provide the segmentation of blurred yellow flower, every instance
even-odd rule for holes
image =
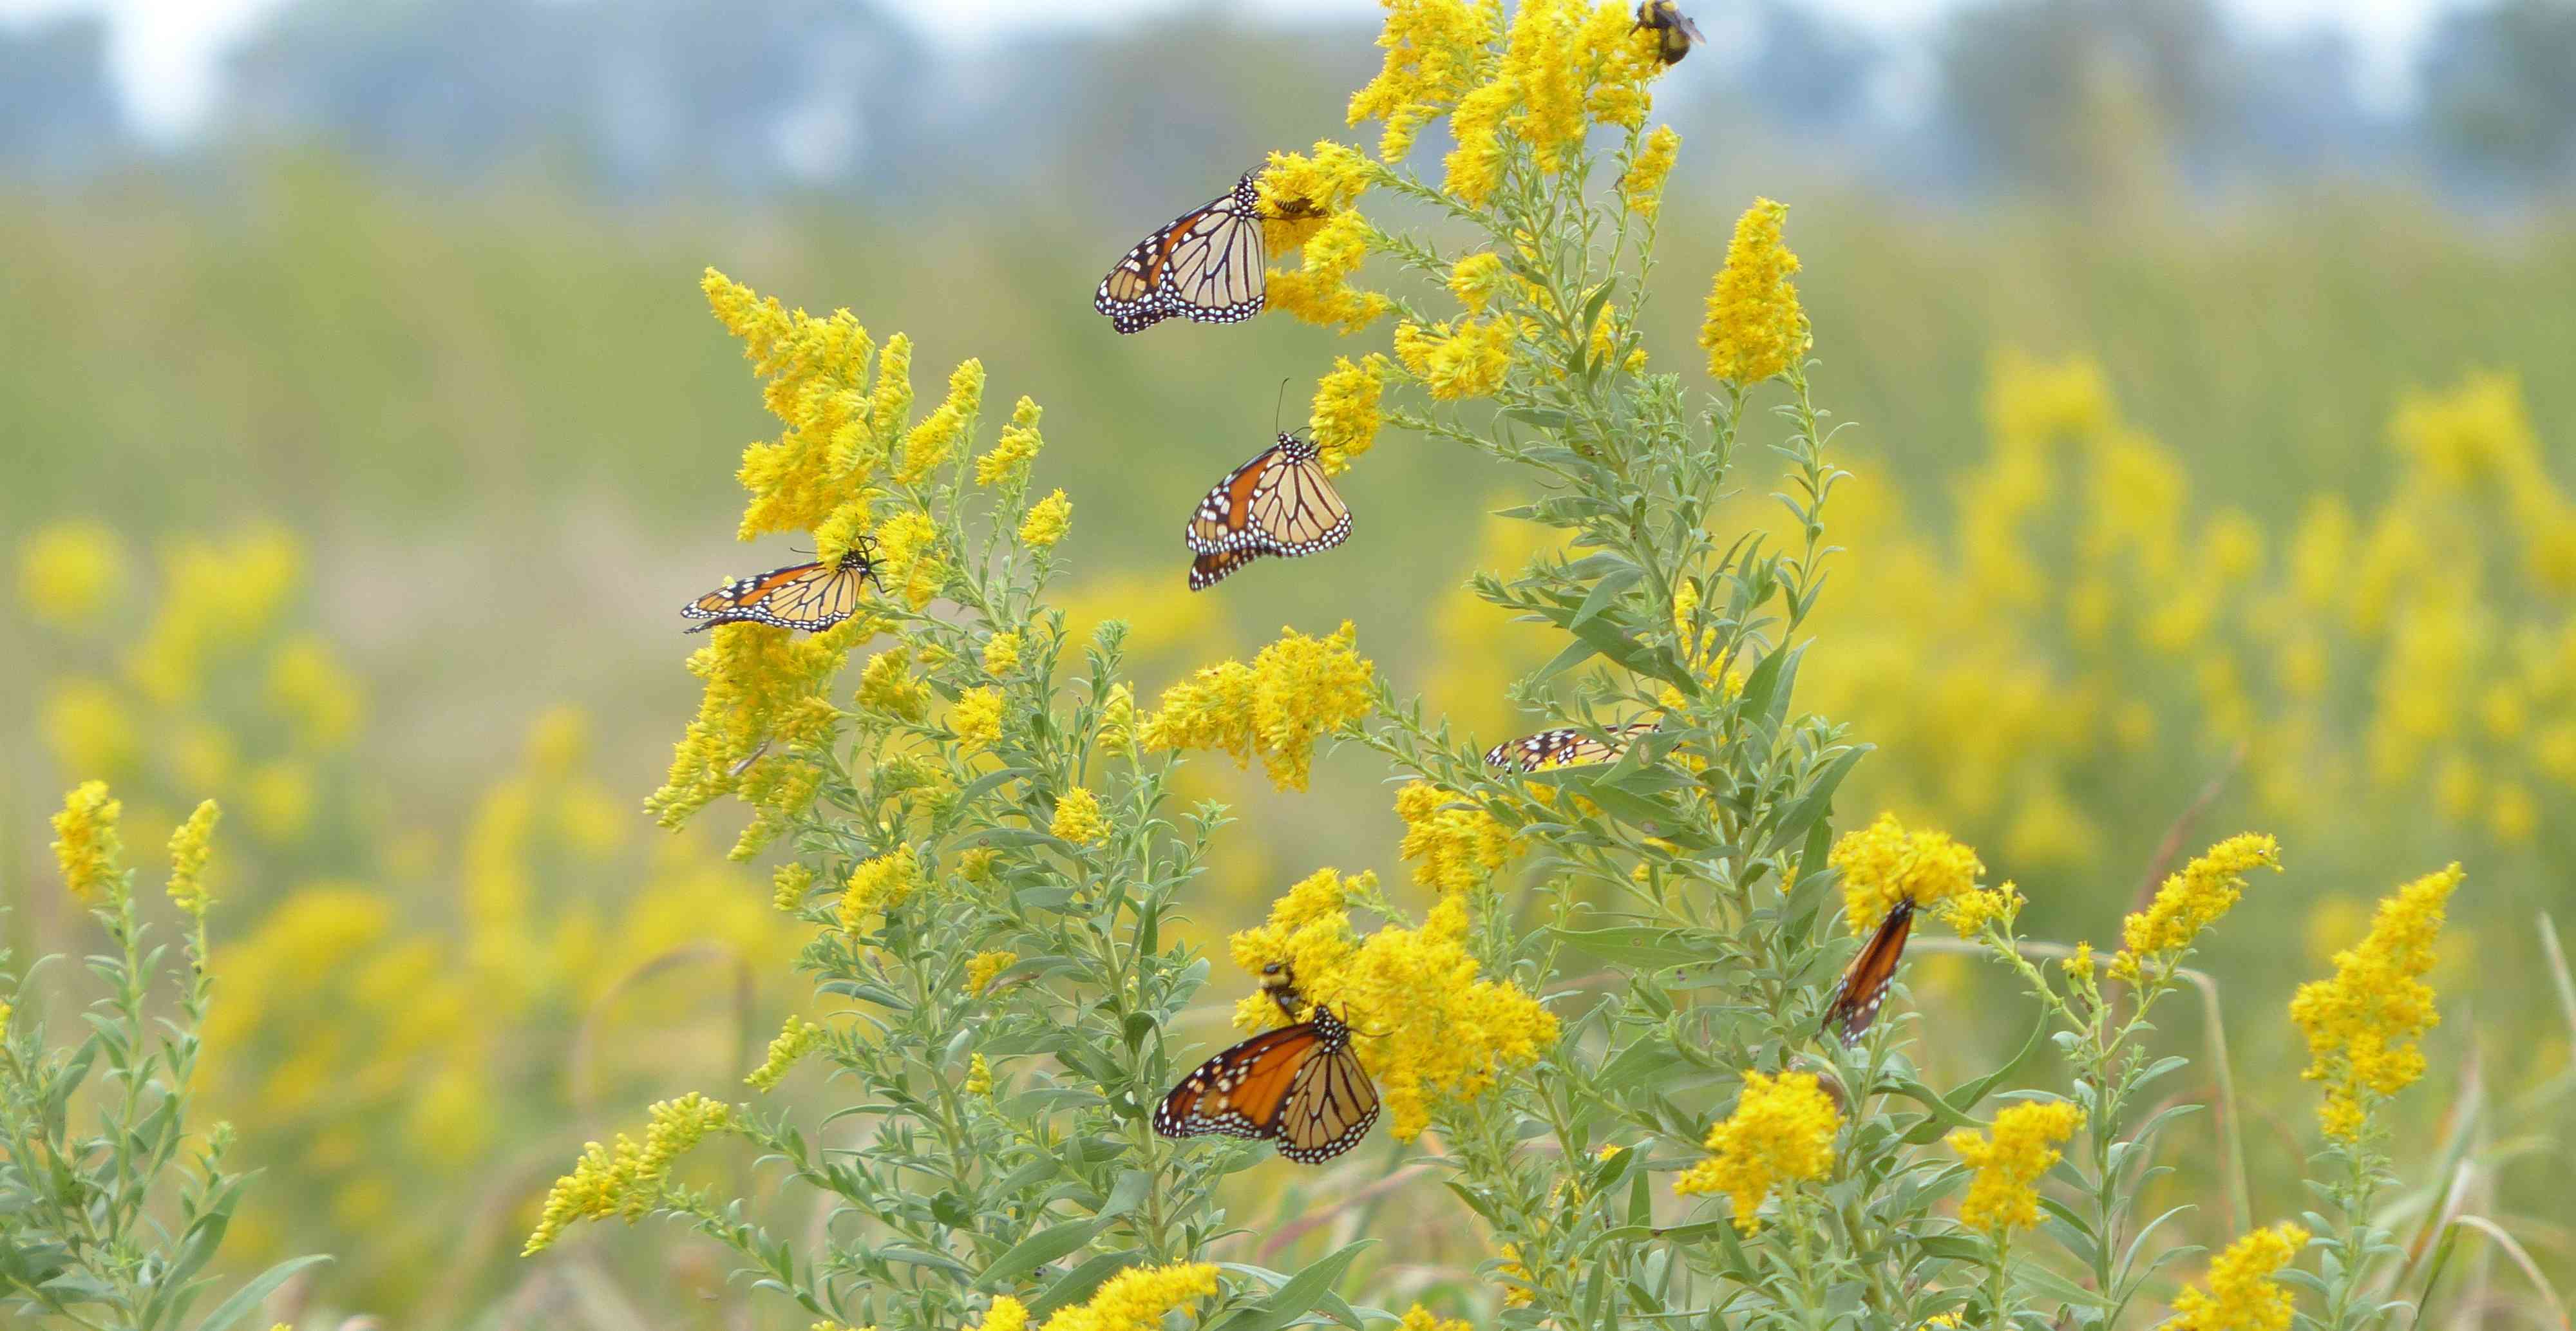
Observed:
[[[1374,118],[1385,122],[1378,156],[1391,165],[1408,155],[1420,128],[1448,109],[1477,76],[1488,46],[1498,34],[1499,5],[1489,0],[1382,0],[1387,16],[1377,43],[1385,52],[1382,70],[1350,98],[1347,118],[1352,126]]]
[[[1109,829],[1096,796],[1087,788],[1077,786],[1069,788],[1058,801],[1049,828],[1050,836],[1078,845],[1093,844],[1105,838]]]
[[[1749,1236],[1759,1228],[1758,1208],[1773,1191],[1785,1183],[1818,1180],[1832,1171],[1834,1160],[1833,1144],[1841,1126],[1841,1116],[1813,1073],[1789,1072],[1775,1076],[1748,1071],[1738,1101],[1727,1119],[1713,1126],[1703,1144],[1713,1155],[1684,1171],[1675,1181],[1674,1190],[1680,1195],[1728,1194],[1737,1230]]]
[[[2518,378],[2510,373],[2480,372],[2468,375],[2456,388],[2443,392],[2410,391],[2402,397],[2389,431],[2397,450],[2417,465],[2419,474],[2446,486],[2493,485],[2530,493],[2525,487],[2547,487],[2537,436],[2524,405]]]
[[[1873,930],[1900,901],[1911,900],[1919,907],[1934,907],[1961,895],[1974,893],[1985,868],[1973,850],[1940,831],[1908,832],[1893,813],[1884,813],[1868,828],[1843,835],[1828,854],[1828,865],[1841,873],[1847,925],[1855,937]]]
[[[126,706],[115,689],[92,679],[78,678],[55,682],[48,690],[42,708],[41,728],[59,766],[71,772],[122,775],[138,755],[140,738]]]
[[[1458,1319],[1440,1319],[1417,1303],[1410,1306],[1395,1331],[1474,1331],[1468,1322]]]
[[[2313,1059],[2303,1076],[2328,1085],[2320,1116],[2327,1134],[2346,1140],[2357,1140],[2365,1126],[2369,1099],[2396,1094],[2421,1076],[2426,1062],[2414,1039],[2439,1021],[2434,992],[2421,978],[2434,967],[2446,900],[2464,877],[2457,863],[2406,885],[2378,905],[2369,933],[2356,945],[2335,955],[2336,973],[2330,979],[2302,984],[2290,1004],[2290,1016],[2305,1036]]]
[[[1014,480],[1022,476],[1044,444],[1038,427],[1042,409],[1031,399],[1023,395],[1017,401],[1011,421],[1000,433],[994,447],[976,460],[975,478],[978,485],[989,486]]]
[[[343,745],[354,735],[365,707],[363,687],[357,676],[342,664],[324,639],[307,635],[282,644],[271,657],[267,680],[268,703],[295,726],[299,740],[309,750],[330,750]]]
[[[801,909],[813,886],[814,874],[808,866],[798,861],[791,861],[778,867],[773,874],[773,905],[781,912],[793,913]]]
[[[1432,397],[1447,401],[1488,395],[1500,388],[1513,360],[1513,325],[1500,319],[1483,322],[1471,318],[1424,327],[1410,322],[1399,324],[1393,338],[1397,357],[1418,377]]]
[[[2127,915],[2123,927],[2124,948],[2112,962],[2113,975],[2134,980],[2144,959],[2178,953],[2192,946],[2203,931],[2226,914],[2243,895],[2245,874],[2259,867],[2280,871],[2278,844],[2271,836],[2248,833],[2221,841],[2164,881],[2147,911]]]
[[[1407,827],[1399,852],[1404,859],[1415,862],[1414,882],[1446,892],[1467,892],[1489,880],[1520,848],[1509,830],[1482,809],[1463,803],[1463,797],[1417,780],[1400,789],[1395,807]]]
[[[1046,549],[1058,543],[1069,531],[1072,506],[1064,491],[1058,487],[1028,510],[1018,531],[1019,541],[1035,549]]]
[[[204,881],[204,871],[211,853],[211,835],[220,815],[216,802],[210,799],[201,802],[190,816],[172,835],[169,846],[173,866],[166,893],[181,909],[192,915],[202,916],[211,900]]]
[[[95,617],[116,595],[125,578],[123,549],[114,532],[100,522],[68,519],[43,526],[22,540],[19,551],[19,590],[22,603],[37,620],[58,626],[76,625]]]
[[[1280,640],[1264,648],[1250,666],[1231,660],[1198,670],[1191,679],[1165,689],[1159,708],[1143,722],[1139,742],[1147,750],[1219,750],[1246,767],[1257,752],[1276,788],[1304,790],[1308,786],[1314,745],[1325,735],[1365,716],[1372,704],[1370,662],[1354,653],[1355,628],[1346,621],[1335,635],[1320,640],[1283,628]]]
[[[1378,353],[1368,353],[1355,365],[1348,357],[1335,357],[1334,368],[1320,379],[1312,402],[1308,423],[1324,469],[1328,477],[1347,470],[1352,460],[1371,448],[1383,420],[1380,404],[1388,362]]]
[[[1668,125],[1659,125],[1647,138],[1618,183],[1619,195],[1628,209],[1650,219],[1658,213],[1666,179],[1677,159],[1681,136]]]
[[[121,844],[117,829],[123,804],[110,796],[106,782],[91,779],[67,792],[62,810],[51,818],[57,839],[51,844],[70,895],[85,904],[96,904],[119,889]]]
[[[853,932],[867,932],[884,912],[899,907],[913,895],[922,882],[918,857],[908,848],[901,849],[860,863],[849,876],[838,913],[842,927]]]
[[[1799,270],[1799,261],[1781,240],[1788,208],[1768,199],[1759,199],[1739,218],[1724,266],[1713,281],[1699,344],[1709,351],[1712,377],[1747,386],[1791,369],[1811,344],[1807,321],[1789,278]]]
[[[2293,1262],[2311,1235],[2296,1224],[2285,1223],[2250,1232],[2235,1242],[2211,1263],[2208,1292],[2188,1287],[2173,1302],[2174,1319],[2166,1324],[2168,1331],[2289,1331],[2296,1305],[2291,1294],[2274,1277]]]
[[[786,1020],[780,1032],[769,1044],[763,1064],[745,1077],[746,1084],[764,1092],[772,1090],[820,1039],[824,1033],[823,1027],[792,1014]]]
[[[558,1179],[544,1201],[540,1220],[523,1248],[523,1256],[545,1250],[575,1221],[621,1215],[631,1222],[651,1210],[660,1201],[671,1164],[709,1135],[737,1128],[734,1108],[693,1092],[678,1099],[655,1103],[649,1109],[645,1140],[640,1145],[621,1132],[611,1148],[590,1142],[571,1173]]]
[[[970,959],[966,969],[963,987],[967,993],[981,993],[995,977],[1018,960],[1018,954],[1005,950],[981,951]]]
[[[311,825],[319,795],[311,767],[294,759],[282,759],[259,765],[246,776],[241,793],[241,803],[251,827],[263,839],[271,843],[286,843],[300,839]]]
[[[1949,1134],[1946,1144],[1976,1171],[1958,1212],[1962,1224],[1998,1237],[2039,1223],[2037,1183],[2062,1156],[2055,1146],[2068,1140],[2084,1121],[2084,1113],[2070,1101],[2025,1101],[2005,1107],[1996,1116],[1990,1134],[1962,1128]]]

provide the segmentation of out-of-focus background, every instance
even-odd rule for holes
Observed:
[[[809,1004],[760,867],[726,864],[732,814],[675,837],[639,813],[695,696],[675,606],[724,577],[793,561],[785,543],[734,544],[737,451],[772,429],[736,346],[703,310],[701,268],[913,338],[925,387],[967,354],[1047,409],[1039,481],[1072,494],[1071,614],[1133,622],[1141,693],[1277,633],[1357,620],[1363,651],[1485,743],[1534,728],[1501,694],[1546,648],[1459,591],[1473,569],[1518,566],[1530,537],[1490,518],[1509,482],[1443,444],[1390,436],[1343,483],[1360,525],[1346,548],[1186,594],[1177,526],[1202,488],[1268,438],[1282,377],[1294,405],[1344,342],[1281,317],[1114,337],[1087,299],[1103,268],[1145,229],[1222,189],[1266,150],[1343,136],[1345,98],[1376,64],[1373,5],[902,0],[0,0],[0,549],[13,563],[10,649],[0,653],[0,930],[21,954],[89,945],[53,882],[42,818],[71,781],[105,776],[125,799],[138,860],[201,795],[224,801],[211,1090],[265,1173],[234,1238],[242,1265],[310,1249],[339,1254],[301,1306],[409,1325],[769,1325],[703,1249],[607,1232],[532,1263],[513,1255],[548,1180],[647,1100],[693,1088],[731,1097],[781,1015]],[[1685,145],[1664,215],[1656,360],[1695,377],[1698,306],[1734,215],[1756,194],[1785,199],[1848,485],[1829,514],[1843,554],[1807,671],[1808,700],[1879,746],[1842,801],[1846,826],[1884,807],[1953,829],[2028,893],[2042,935],[2108,941],[2164,850],[2251,828],[2279,832],[2290,872],[2261,884],[2213,947],[2266,1217],[2291,1214],[2312,1101],[2281,1006],[2401,878],[2464,861],[2431,1082],[2411,1096],[2418,1144],[2511,1137],[2514,1098],[2568,1072],[2568,1033],[2537,922],[2568,917],[2576,758],[2576,13],[2568,0],[1701,0],[1709,41],[1657,89]],[[1301,797],[1199,763],[1196,791],[1238,804],[1200,920],[1215,937],[1321,861],[1401,875],[1381,773],[1346,753]],[[1964,1067],[2019,1037],[2007,983],[1930,951],[1911,970],[1916,1002]],[[2559,1280],[2575,1267],[2576,1167],[2556,1149],[2477,1178]],[[1478,1238],[1421,1233],[1393,1274],[1417,1288],[1474,1291]],[[1743,520],[1774,521],[1753,477]]]

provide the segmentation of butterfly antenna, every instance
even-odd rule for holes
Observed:
[[[1273,430],[1274,434],[1279,433],[1276,428],[1281,412],[1284,408],[1284,394],[1292,379],[1283,377],[1274,406],[1274,413]]]

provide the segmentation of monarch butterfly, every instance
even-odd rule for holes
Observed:
[[[1229,472],[1200,502],[1185,527],[1185,541],[1195,556],[1188,580],[1192,592],[1213,585],[1244,564],[1264,555],[1299,557],[1340,544],[1353,526],[1350,512],[1324,474],[1315,444],[1283,433],[1276,444]]]
[[[1277,1140],[1281,1155],[1298,1163],[1319,1164],[1350,1149],[1364,1137],[1381,1112],[1380,1096],[1351,1047],[1351,1031],[1341,1018],[1319,1004],[1312,1019],[1252,1037],[1207,1060],[1168,1093],[1152,1117],[1156,1132],[1177,1139],[1211,1133],[1258,1140]],[[1293,1019],[1302,1004],[1282,967],[1274,963],[1264,971],[1263,986]]]
[[[706,621],[686,630],[693,633],[725,623],[752,622],[812,632],[825,630],[847,618],[856,608],[860,580],[881,583],[865,550],[855,547],[830,567],[818,562],[789,566],[737,580],[695,599],[680,610],[686,618]]]
[[[1659,59],[1669,67],[1682,60],[1693,45],[1705,44],[1706,39],[1691,19],[1680,12],[1674,0],[1640,0],[1637,10],[1637,23],[1631,30],[1654,29],[1659,43]]]
[[[1266,250],[1256,182],[1259,168],[1246,172],[1232,190],[1151,233],[1111,267],[1095,294],[1095,310],[1110,317],[1117,332],[1130,335],[1176,314],[1201,322],[1234,323],[1253,317],[1264,305]],[[1314,216],[1315,211],[1302,200],[1291,203],[1281,216]]]
[[[1887,993],[1909,937],[1916,906],[1911,896],[1899,900],[1844,972],[1825,1011],[1819,1034],[1830,1032],[1839,1024],[1845,1044],[1854,1043],[1867,1031]]]
[[[1484,755],[1487,765],[1521,771],[1614,761],[1625,748],[1620,743],[1593,738],[1580,730],[1562,727],[1537,733],[1493,747]],[[1607,728],[1606,734],[1620,739],[1657,730],[1657,722],[1634,722]]]

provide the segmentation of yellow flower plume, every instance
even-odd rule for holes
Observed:
[[[1444,321],[1428,328],[1408,322],[1397,325],[1393,340],[1398,359],[1419,378],[1432,397],[1447,401],[1488,395],[1500,388],[1513,360],[1513,325],[1501,319],[1482,321],[1467,317],[1452,324]]]
[[[1759,1227],[1758,1210],[1764,1199],[1784,1183],[1822,1179],[1833,1169],[1833,1143],[1843,1120],[1814,1074],[1793,1071],[1775,1076],[1749,1071],[1736,1106],[1727,1119],[1713,1127],[1704,1142],[1712,1157],[1694,1165],[1675,1180],[1675,1192],[1684,1195],[1728,1194],[1735,1226],[1746,1235]]]
[[[2081,1110],[2069,1101],[2020,1102],[1999,1111],[1989,1134],[1962,1128],[1950,1134],[1946,1143],[1975,1171],[1967,1194],[1959,1206],[1961,1223],[1997,1236],[2036,1225],[2040,1218],[2036,1183],[2062,1157],[2056,1146],[2068,1140],[2085,1119]]]
[[[2174,1319],[2165,1324],[2166,1331],[2289,1331],[2294,1313],[2294,1297],[2274,1277],[2292,1262],[2311,1235],[2299,1225],[2287,1223],[2247,1233],[2211,1263],[2208,1292],[2195,1288],[2185,1289],[2173,1302]]]
[[[1469,891],[1487,881],[1517,853],[1520,847],[1510,831],[1483,809],[1463,804],[1460,796],[1419,780],[1400,790],[1395,808],[1407,827],[1399,852],[1404,859],[1415,862],[1414,881],[1447,892]]]
[[[1856,937],[1873,930],[1901,901],[1910,899],[1919,907],[1932,908],[1975,893],[1985,868],[1973,849],[1938,831],[1908,832],[1893,813],[1884,813],[1868,828],[1843,835],[1828,854],[1828,865],[1841,873],[1847,926]]]
[[[2349,1141],[2361,1136],[2368,1099],[2396,1094],[2421,1076],[2426,1062],[2414,1039],[2438,1022],[2434,991],[2421,979],[2432,968],[2447,899],[2463,879],[2461,868],[2457,864],[2413,881],[2379,904],[2368,934],[2359,944],[2335,954],[2336,973],[2330,979],[2302,984],[2291,1002],[2289,1013],[2306,1038],[2313,1059],[2303,1076],[2327,1084],[2327,1096],[2319,1114],[2327,1134]]]
[[[1096,795],[1086,787],[1076,786],[1067,790],[1059,800],[1050,824],[1050,835],[1077,845],[1093,844],[1106,838],[1109,828]]]
[[[1382,70],[1351,97],[1347,119],[1353,126],[1372,119],[1384,121],[1379,157],[1392,165],[1408,155],[1421,128],[1449,109],[1477,78],[1490,57],[1486,49],[1498,36],[1500,7],[1494,0],[1382,0],[1387,16],[1377,43],[1385,52]]]
[[[2259,867],[2280,871],[2278,843],[2269,835],[2241,834],[2216,844],[2163,882],[2147,911],[2127,915],[2123,925],[2124,948],[2111,962],[2114,976],[2134,980],[2149,957],[2168,957],[2192,946],[2202,932],[2226,914],[2243,895],[2246,874]]]
[[[1348,334],[1358,332],[1390,311],[1394,303],[1382,293],[1354,288],[1348,280],[1363,266],[1377,232],[1357,209],[1345,209],[1335,213],[1303,241],[1301,266],[1290,271],[1273,267],[1264,274],[1268,303],[1299,319]]]
[[[67,792],[62,810],[51,818],[57,839],[51,844],[70,894],[85,905],[98,904],[103,897],[111,899],[120,886],[121,842],[117,830],[123,807],[103,781],[90,780]]]
[[[1738,220],[1725,263],[1713,282],[1699,344],[1709,351],[1712,377],[1746,386],[1789,370],[1811,345],[1808,323],[1789,278],[1799,270],[1799,260],[1782,242],[1787,206],[1768,199],[1758,199]]]
[[[167,886],[167,896],[190,915],[202,916],[212,900],[204,882],[204,872],[211,855],[211,836],[221,813],[216,802],[210,799],[202,801],[171,837],[169,847],[173,867]]]
[[[1142,723],[1138,742],[1148,751],[1210,750],[1227,752],[1243,767],[1258,753],[1276,789],[1307,789],[1314,745],[1325,735],[1365,716],[1372,703],[1373,666],[1354,652],[1356,629],[1346,621],[1335,635],[1320,640],[1283,628],[1280,640],[1263,649],[1249,666],[1231,660],[1198,670],[1191,679],[1167,688],[1158,709]]]
[[[1330,477],[1348,470],[1351,460],[1371,449],[1383,421],[1380,403],[1389,362],[1377,353],[1368,353],[1356,364],[1346,357],[1336,357],[1333,368],[1318,381],[1308,421],[1324,472]]]
[[[612,1147],[590,1142],[571,1173],[558,1179],[546,1197],[539,1222],[523,1249],[523,1255],[532,1255],[550,1246],[574,1221],[622,1216],[631,1223],[660,1204],[670,1168],[678,1158],[713,1133],[734,1130],[738,1125],[733,1107],[693,1092],[678,1099],[656,1103],[649,1108],[645,1140],[639,1144],[621,1132]]]

